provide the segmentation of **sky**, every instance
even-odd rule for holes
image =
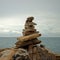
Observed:
[[[22,29],[24,28],[24,24],[26,20],[27,17],[32,16],[34,17],[34,22],[37,23],[36,29],[42,34],[42,37],[60,37],[60,0],[0,0],[0,37],[16,37],[22,35]]]

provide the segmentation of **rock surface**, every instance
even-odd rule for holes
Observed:
[[[5,50],[1,52],[0,53],[0,60],[20,60],[18,59],[24,60],[22,59],[26,60],[30,60],[28,52],[24,49],[21,48],[17,49],[10,49],[12,48]]]

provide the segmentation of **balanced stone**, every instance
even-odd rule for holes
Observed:
[[[41,34],[35,33],[27,36],[18,37],[17,39],[21,41],[21,42],[31,40],[36,38],[40,36],[41,36]]]
[[[33,22],[34,18],[35,17],[28,17],[25,23],[25,24],[22,34],[23,32],[23,36],[18,37],[17,40],[19,40],[15,43],[16,45],[16,47],[21,47],[28,46],[32,44],[34,44],[34,45],[42,42],[36,38],[42,35],[39,33],[40,32],[35,29],[35,25],[37,25],[37,24]]]

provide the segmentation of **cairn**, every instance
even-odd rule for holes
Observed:
[[[41,43],[41,41],[36,38],[42,35],[38,33],[40,32],[35,29],[35,25],[37,25],[37,24],[33,22],[34,18],[35,17],[28,17],[25,23],[25,26],[22,33],[23,33],[23,36],[17,38],[18,41],[14,44],[16,44],[16,48],[21,48],[19,47],[23,48],[27,48],[28,46],[33,44],[34,45],[39,44],[37,43]]]
[[[56,60],[60,60],[60,56],[57,56],[51,52],[47,49],[46,50],[45,46],[40,44],[40,46],[36,44],[42,43],[40,42],[42,41],[38,40],[37,36],[38,37],[42,35],[35,29],[35,25],[37,25],[37,24],[33,22],[34,18],[35,17],[28,17],[25,23],[25,26],[22,33],[23,33],[23,36],[17,38],[18,41],[14,44],[16,44],[16,47],[15,48],[5,49],[1,50],[0,55],[0,60]],[[56,59],[56,58],[57,58],[58,59]]]
[[[26,50],[27,50],[27,51],[29,54],[30,60],[55,60],[55,55],[49,52],[45,47],[45,46],[40,44],[40,46],[36,44],[42,43],[40,42],[42,41],[38,40],[38,36],[39,37],[42,35],[39,33],[40,32],[35,29],[35,25],[37,25],[37,24],[33,22],[34,18],[35,17],[28,17],[25,23],[25,26],[22,33],[23,33],[23,36],[18,37],[17,39],[18,41],[16,43],[16,47],[17,49],[22,48]]]

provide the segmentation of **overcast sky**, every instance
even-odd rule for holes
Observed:
[[[22,29],[25,27],[23,27],[27,17],[31,16],[35,17],[34,22],[38,23],[37,24],[36,29],[37,27],[37,31],[38,29],[42,35],[42,36],[55,37],[53,36],[58,37],[60,37],[60,0],[0,0],[0,37],[18,36],[22,33]]]

